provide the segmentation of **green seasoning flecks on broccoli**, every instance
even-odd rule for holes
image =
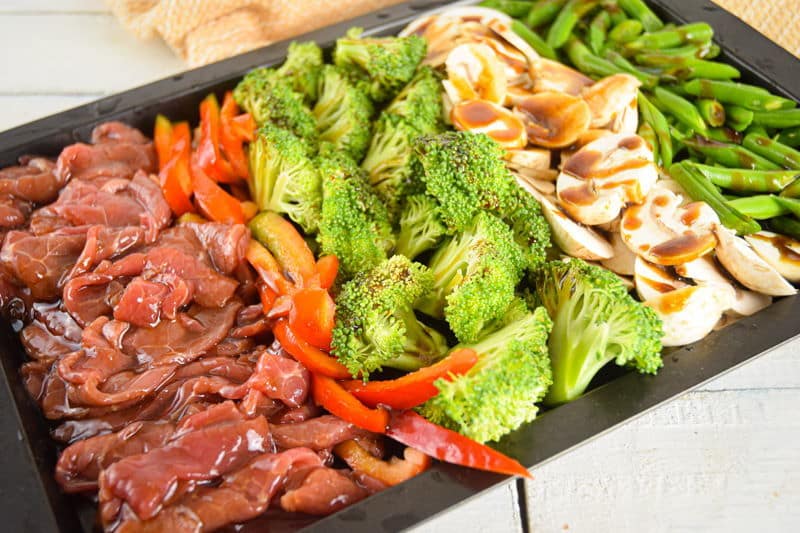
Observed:
[[[308,146],[299,138],[290,132],[269,123],[259,129],[255,140],[250,144],[249,152],[251,177],[250,182],[251,195],[261,210],[269,210],[286,214],[303,228],[306,233],[312,233],[316,230],[319,219],[322,202],[322,190],[320,177],[308,155]]]
[[[486,135],[466,132],[449,132],[438,135],[419,137],[415,144],[415,151],[424,171],[421,177],[425,184],[426,191],[439,202],[438,215],[450,231],[460,231],[469,225],[480,210],[498,211],[507,200],[513,178],[502,161],[503,150]]]
[[[303,95],[306,104],[313,104],[317,98],[319,75],[324,63],[321,49],[315,42],[306,42],[302,43],[292,42],[289,46],[286,61],[277,71],[280,76],[288,78],[294,90]]]
[[[361,38],[362,29],[352,28],[346,36],[337,40],[333,56],[334,62],[337,66],[344,68],[359,78],[366,78],[370,96],[375,102],[383,102],[393,97],[408,82],[412,79],[417,67],[425,56],[427,46],[425,40],[419,36],[397,37]]]
[[[549,342],[554,382],[545,399],[546,403],[552,405],[571,401],[582,394],[596,373],[610,361],[635,368],[640,372],[654,374],[663,364],[660,356],[662,331],[661,323],[653,310],[634,300],[616,275],[609,271],[577,259],[548,262],[537,271],[533,278],[537,299],[548,311],[554,323]]]
[[[436,200],[425,194],[418,194],[406,197],[399,218],[399,225],[400,229],[395,252],[413,259],[423,252],[436,246],[442,239],[446,233],[446,228],[438,217]]]
[[[515,301],[512,316],[504,327],[467,346],[475,350],[479,356],[478,362],[469,372],[450,381],[441,379],[435,383],[440,393],[421,406],[420,412],[431,421],[459,432],[479,442],[495,440],[534,419],[538,410],[535,404],[543,397],[552,381],[546,342],[552,323],[543,307],[530,312],[523,306],[517,306]]]
[[[360,161],[363,156],[370,141],[370,120],[374,110],[372,103],[364,91],[350,82],[342,71],[334,66],[327,65],[322,68],[317,102],[313,110],[321,140],[334,143],[336,147],[350,154],[354,160]]]
[[[514,297],[515,287],[520,279],[524,264],[522,252],[514,240],[512,231],[500,219],[486,212],[480,212],[465,231],[456,235],[441,245],[430,259],[429,264],[434,280],[434,288],[416,303],[418,309],[434,317],[446,319],[456,337],[462,342],[474,342],[487,322],[500,317]]]
[[[424,265],[413,263],[403,256],[395,256],[371,270],[360,274],[344,285],[337,300],[336,321],[333,333],[332,351],[354,376],[360,375],[366,380],[371,372],[386,367],[413,370],[430,364],[443,356],[448,348],[442,335],[417,320],[411,306],[416,299],[429,291],[432,283],[431,274]]]
[[[384,110],[385,113],[401,117],[408,123],[420,134],[431,134],[440,132],[443,128],[442,119],[443,114],[442,105],[442,87],[439,75],[431,68],[427,66],[421,66],[413,78]]]
[[[526,257],[527,268],[535,269],[545,261],[547,250],[550,246],[550,227],[543,215],[540,204],[531,194],[515,183],[510,188],[510,193],[500,212],[501,217],[514,231],[515,239],[524,252]]]
[[[303,103],[303,95],[294,91],[291,79],[280,76],[274,69],[261,68],[249,72],[237,86],[233,92],[234,98],[238,105],[253,116],[258,125],[262,125],[269,122],[291,131],[312,144],[316,138],[316,122],[309,110]]]
[[[323,184],[323,202],[318,239],[323,252],[327,254],[336,255],[339,259],[342,272],[347,277],[372,268],[385,259],[387,253],[394,246],[394,238],[386,209],[364,179],[362,171],[346,154],[323,148],[323,154],[319,157],[317,165]]]

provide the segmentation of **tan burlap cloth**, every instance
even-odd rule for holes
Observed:
[[[404,0],[163,0],[106,0],[112,10],[127,28],[142,38],[160,37],[191,66],[197,66],[259,47],[399,2]],[[714,0],[796,55],[800,55],[800,0]]]

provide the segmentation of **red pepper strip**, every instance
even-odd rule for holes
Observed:
[[[252,142],[255,137],[255,131],[257,126],[255,121],[249,113],[246,113],[235,116],[232,121],[233,130],[238,137],[247,142]]]
[[[172,156],[173,136],[172,122],[164,116],[160,114],[156,117],[154,129],[154,142],[158,160],[158,166],[159,170],[163,169]]]
[[[188,123],[181,122],[171,126],[171,134],[172,144],[170,148],[170,158],[161,168],[159,175],[160,184],[166,200],[174,213],[178,216],[194,211],[191,201],[192,189],[192,179],[189,168],[190,162],[191,139]]]
[[[316,266],[319,277],[320,286],[324,289],[330,289],[333,285],[338,272],[339,264],[338,258],[334,255],[328,255],[320,258],[317,262]]]
[[[256,281],[256,286],[262,306],[264,314],[268,314],[272,308],[278,296],[277,293],[270,288],[264,280],[260,279]]]
[[[432,460],[425,454],[407,446],[404,451],[404,460],[394,456],[388,461],[384,461],[374,456],[354,440],[349,440],[338,444],[333,451],[342,458],[354,471],[361,472],[390,486],[395,485],[407,480],[428,469]]]
[[[213,221],[232,224],[236,223],[243,224],[245,220],[241,204],[238,200],[229,194],[210,178],[206,174],[200,167],[193,165],[191,175],[195,197],[199,210],[208,218]]]
[[[322,350],[329,351],[331,342],[334,325],[335,303],[326,289],[318,288],[300,288],[292,297],[292,307],[290,311],[288,321],[290,328],[311,345]]]
[[[478,360],[478,356],[474,350],[466,348],[453,351],[445,358],[435,364],[410,373],[396,379],[387,381],[371,381],[365,384],[360,379],[343,383],[344,387],[360,400],[369,406],[384,404],[394,409],[408,409],[418,406],[434,396],[439,392],[434,382],[440,378],[448,380],[453,375],[464,374],[472,368]]]
[[[389,420],[389,413],[383,409],[371,409],[365,406],[357,399],[334,380],[329,377],[313,373],[311,377],[312,395],[316,404],[321,406],[336,416],[361,428],[376,433],[385,433]]]
[[[282,319],[277,322],[273,329],[273,333],[284,349],[311,372],[318,375],[336,379],[344,379],[352,376],[344,365],[340,363],[337,359],[314,347],[302,339],[291,329],[286,321]],[[362,408],[366,409],[356,398],[347,393]],[[337,388],[343,388],[338,383]],[[344,417],[334,412],[337,416]]]
[[[259,227],[263,228],[263,233],[266,246],[281,266],[283,272],[287,273],[295,284],[305,286],[314,285],[318,286],[316,264],[313,253],[304,239],[293,224],[277,213],[267,211],[259,214],[257,219]]]
[[[472,468],[510,475],[517,475],[532,478],[531,474],[517,461],[489,447],[476,442],[469,438],[430,422],[415,412],[410,410],[393,412],[386,433],[399,442],[419,450],[439,460]]]
[[[233,123],[233,120],[239,112],[238,107],[232,96],[232,92],[228,91],[224,97],[223,104],[220,111],[220,122],[219,139],[220,145],[225,156],[229,163],[233,173],[237,178],[247,179],[249,175],[248,163],[243,146],[244,138],[239,135]]]
[[[229,162],[224,159],[220,150],[220,111],[218,102],[214,94],[210,94],[200,103],[200,134],[194,156],[193,162],[204,171],[208,177],[217,182],[234,182],[238,180]]]
[[[268,288],[278,295],[287,295],[295,290],[291,283],[281,274],[280,266],[270,252],[256,240],[251,239],[248,244],[248,248],[246,252],[246,257],[249,262],[257,272]]]

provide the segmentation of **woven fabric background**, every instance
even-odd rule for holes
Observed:
[[[127,28],[142,38],[160,37],[191,66],[197,66],[240,53],[350,18],[397,3],[404,0],[177,0],[106,0],[111,9]],[[731,11],[794,54],[800,56],[800,0],[712,0]]]

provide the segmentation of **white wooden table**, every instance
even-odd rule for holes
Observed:
[[[513,484],[493,491],[416,529],[425,532],[443,531],[630,532],[693,531],[718,532],[800,531],[800,340],[778,350],[535,470],[535,480],[527,484],[525,492],[527,523],[523,523],[519,496]],[[139,42],[123,30],[100,0],[0,0],[0,130],[112,93],[130,88],[186,69],[161,42]]]

